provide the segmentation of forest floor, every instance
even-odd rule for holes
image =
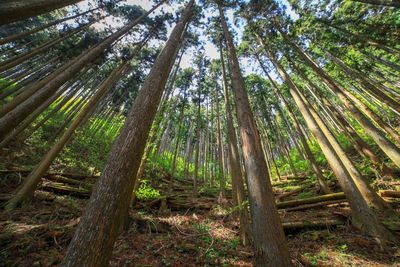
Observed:
[[[183,193],[185,188],[190,182],[181,181],[176,185],[178,197],[167,202],[162,200],[140,201],[130,211],[130,218],[125,225],[125,229],[117,240],[110,266],[252,266],[252,250],[240,244],[238,220],[234,219],[227,205],[230,200],[224,201],[222,206],[218,204],[216,193],[203,191],[195,199],[191,193]],[[31,205],[12,212],[0,211],[0,266],[54,266],[60,263],[79,221],[79,217],[88,199],[86,195],[79,193],[75,196],[67,195],[60,190],[49,190],[49,187],[42,186],[41,190],[37,190],[34,200]],[[305,227],[285,231],[292,259],[296,266],[400,266],[400,251],[394,247],[382,249],[375,240],[362,234],[347,222],[344,215],[349,211],[346,202],[308,210],[287,212],[280,210],[281,219],[285,222],[315,220],[321,221],[342,220],[342,224],[335,226],[322,226],[310,229]],[[0,193],[10,192],[21,180],[23,175],[11,174],[2,174]],[[308,197],[315,194],[314,189],[311,187],[290,196],[286,200]],[[274,188],[276,194],[281,194],[288,189],[293,190],[295,186],[282,187],[279,183]]]

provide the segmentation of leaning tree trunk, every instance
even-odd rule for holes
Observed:
[[[129,113],[124,126],[112,149],[103,171],[94,188],[91,197],[84,213],[81,217],[81,221],[75,233],[61,266],[107,266],[112,254],[113,247],[121,228],[124,217],[127,211],[137,173],[143,153],[146,140],[156,113],[169,73],[170,67],[173,63],[176,49],[179,49],[185,28],[191,18],[194,0],[191,0],[184,11],[180,20],[173,30],[164,48],[158,56]]]
[[[390,108],[397,112],[398,115],[400,112],[400,104],[395,100],[388,96],[379,88],[375,85],[368,81],[363,75],[352,69],[348,66],[341,60],[330,53],[330,52],[322,50],[324,51],[326,56],[330,59],[344,71],[348,76],[354,80],[358,80],[363,87],[368,91],[373,94],[373,96],[383,103],[384,103]],[[395,141],[399,142],[400,138]]]
[[[298,90],[290,77],[276,59],[272,53],[264,44],[259,37],[258,38],[269,58],[282,78],[288,86],[291,94],[304,118],[309,128],[316,138],[344,192],[351,208],[353,217],[353,222],[363,230],[380,239],[382,243],[391,242],[397,242],[393,234],[382,225],[375,214],[369,206],[381,208],[383,204],[377,200],[376,193],[372,191],[370,187],[360,178],[354,174],[358,172],[353,165],[351,168],[348,161],[346,165],[342,160],[349,160],[335,138],[312,108]]]
[[[352,0],[352,1],[364,3],[373,5],[386,6],[391,7],[395,7],[400,8],[400,1],[398,0]]]
[[[382,171],[382,173],[389,176],[393,176],[393,170],[383,162],[379,158],[372,149],[369,144],[364,141],[355,130],[338,109],[338,108],[334,105],[316,89],[316,85],[302,72],[294,62],[289,59],[291,65],[297,72],[304,81],[308,83],[310,91],[312,89],[312,93],[316,94],[316,95],[333,115],[336,119],[344,131],[346,135],[354,141],[353,145],[358,152],[364,157],[369,159],[377,169]]]
[[[26,19],[30,17],[39,15],[60,8],[80,2],[81,0],[26,0],[4,0],[0,2],[0,25],[6,24],[17,21]]]
[[[255,266],[292,266],[292,265],[283,230],[277,210],[265,160],[262,149],[260,137],[250,105],[243,78],[240,69],[233,41],[227,25],[221,4],[218,7],[221,20],[221,24],[228,50],[229,65],[232,78],[232,87],[235,99],[238,120],[243,149],[243,155],[248,188],[252,225],[252,235],[255,258]]]
[[[323,81],[339,98],[345,106],[362,126],[366,133],[371,136],[378,145],[385,153],[396,165],[400,167],[400,149],[392,142],[370,121],[368,119],[353,103],[352,101],[359,101],[355,97],[350,99],[348,98],[352,94],[346,94],[345,90],[339,87],[336,82],[321,69],[318,66],[305,52],[292,41],[289,38],[284,32],[280,31],[285,40],[294,48],[305,62]]]
[[[297,119],[293,111],[285,97],[280,93],[278,88],[276,84],[265,69],[261,61],[257,55],[259,63],[273,86],[273,90],[276,96],[283,101],[285,105],[294,124],[299,136],[305,152],[313,170],[316,175],[319,187],[322,191],[326,194],[330,193],[331,191],[328,186],[321,170],[308,144],[305,136],[302,131],[300,127],[300,123]]]
[[[129,23],[113,34],[108,37],[99,44],[81,54],[81,55],[62,66],[46,79],[39,82],[35,85],[29,88],[19,95],[11,102],[4,105],[0,111],[1,116],[0,121],[0,140],[1,140],[30,113],[57,90],[64,82],[72,77],[77,73],[85,66],[89,63],[94,60],[106,49],[113,43],[139,23],[166,0],[163,0],[138,18]]]
[[[0,40],[0,45],[2,45],[25,37],[32,34],[43,30],[63,22],[69,20],[86,15],[87,14],[97,10],[101,7],[97,7],[81,13],[68,17],[62,19],[58,19],[40,26],[32,29],[8,36],[7,37]]]
[[[53,147],[48,152],[41,161],[29,175],[26,179],[13,198],[6,204],[6,209],[10,210],[25,202],[30,201],[33,196],[34,192],[42,177],[47,171],[53,161],[63,149],[77,128],[81,123],[88,113],[92,111],[103,97],[117,80],[119,79],[126,69],[127,65],[127,60],[118,66],[104,82],[95,94],[90,100],[85,107],[79,114]]]

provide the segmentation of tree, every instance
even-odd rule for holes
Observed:
[[[0,25],[10,23],[15,21],[27,19],[27,18],[38,15],[60,8],[80,2],[81,0],[32,0],[28,1],[20,0],[15,1],[9,0],[5,0],[0,3]]]
[[[72,240],[65,258],[60,266],[106,266],[111,256],[113,245],[120,231],[123,218],[127,212],[137,172],[144,150],[146,140],[171,68],[181,43],[183,34],[191,17],[194,1],[191,0],[186,7],[179,21],[173,30],[168,40],[153,66],[137,97],[118,138],[114,144],[101,176],[98,180],[93,190],[92,195]]]
[[[292,265],[287,247],[286,247],[284,234],[275,203],[271,185],[268,176],[268,171],[262,150],[260,137],[250,106],[243,78],[241,74],[239,65],[233,41],[228,28],[223,11],[222,2],[217,2],[223,31],[228,52],[230,72],[232,76],[232,86],[236,107],[242,145],[249,195],[250,208],[252,223],[252,239],[254,243],[255,263],[256,266],[263,266],[267,265],[276,266],[290,266]]]

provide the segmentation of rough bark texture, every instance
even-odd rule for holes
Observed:
[[[400,7],[400,1],[396,0],[354,0],[352,1],[359,2],[374,5],[380,5],[392,7]]]
[[[60,8],[80,2],[81,0],[26,0],[4,0],[0,2],[0,25],[6,24],[12,22],[26,19],[30,17],[39,15]]]
[[[101,86],[94,96],[90,100],[85,107],[79,114],[74,121],[55,144],[51,148],[36,167],[29,175],[15,195],[8,203],[6,207],[9,210],[14,208],[25,201],[29,201],[33,196],[35,190],[42,177],[47,171],[53,161],[62,150],[77,128],[81,123],[88,113],[94,109],[102,98],[122,74],[126,68],[128,62],[123,62],[114,70]]]
[[[218,5],[221,22],[228,50],[228,55],[230,71],[232,78],[232,87],[235,100],[243,150],[243,155],[249,195],[250,208],[252,221],[252,234],[255,257],[255,266],[292,266],[288,249],[286,245],[285,237],[275,203],[267,167],[262,149],[260,137],[249,102],[245,87],[244,81],[241,73],[233,41],[228,28],[223,11],[222,6]]]
[[[376,216],[371,209],[369,205],[374,206],[381,207],[383,201],[376,198],[376,193],[372,191],[369,187],[357,174],[358,171],[353,167],[349,166],[349,160],[334,137],[313,109],[301,94],[293,82],[290,77],[276,59],[270,50],[264,44],[260,37],[258,37],[259,43],[264,46],[265,51],[283,80],[287,83],[291,94],[304,118],[309,129],[313,133],[317,140],[344,192],[351,208],[353,216],[353,221],[363,230],[380,239],[383,243],[388,242],[396,242],[396,238],[379,222]],[[341,161],[346,160],[347,164]]]
[[[169,73],[170,67],[173,63],[176,50],[180,47],[181,37],[192,14],[194,0],[191,0],[184,11],[180,20],[173,30],[164,48],[157,58],[133,105],[123,128],[112,149],[101,176],[95,186],[79,225],[72,240],[65,258],[60,266],[107,266],[112,253],[114,243],[119,233],[128,208],[136,176],[144,150],[146,140],[156,113]]]
[[[242,242],[245,244],[247,244],[248,237],[247,236],[249,231],[248,228],[249,221],[248,220],[248,214],[247,210],[243,207],[243,203],[246,199],[245,192],[242,169],[241,170],[237,137],[233,122],[231,103],[230,97],[228,91],[228,86],[226,73],[224,56],[223,55],[222,44],[220,44],[220,56],[222,67],[223,83],[225,106],[225,110],[227,127],[228,155],[230,167],[230,171],[232,179],[232,187],[236,189],[234,191],[235,195],[233,196],[235,199],[239,209],[239,215],[240,227]]]
[[[158,4],[135,20],[130,22],[119,30],[108,37],[96,46],[84,52],[78,57],[65,64],[57,70],[44,81],[42,80],[32,87],[26,90],[10,102],[3,106],[0,112],[1,119],[0,120],[0,141],[17,125],[30,113],[35,109],[56,91],[63,83],[71,78],[90,62],[95,59],[116,40],[125,34],[145,18],[166,0],[163,0]]]
[[[284,32],[280,31],[285,40],[297,51],[300,56],[304,61],[322,80],[339,98],[348,110],[352,113],[354,117],[360,124],[368,135],[370,135],[379,146],[388,156],[396,165],[400,167],[400,149],[392,142],[370,121],[368,119],[359,109],[359,108],[366,112],[367,112],[367,108],[362,107],[364,106],[362,102],[345,90],[338,86],[338,84],[328,75],[299,47],[293,42],[289,38]],[[357,103],[358,107],[356,107],[354,103]]]

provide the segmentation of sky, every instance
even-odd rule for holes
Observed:
[[[212,59],[220,58],[218,50],[208,39],[203,29],[196,29],[200,35],[200,40],[204,42],[204,45],[206,56]],[[229,9],[225,11],[225,15],[232,29],[233,37],[238,41],[242,37],[243,29],[235,26],[233,22],[234,20],[234,10]],[[240,59],[241,66],[244,76],[254,72],[262,73],[259,68],[253,61],[246,59]],[[195,52],[193,48],[185,52],[181,62],[181,68],[186,68],[192,66],[192,63]],[[154,5],[154,2],[149,0],[126,0],[121,3],[141,6],[143,9],[148,10]],[[103,23],[97,23],[93,26],[99,29],[110,25],[113,27],[118,28],[122,26],[124,22],[116,22],[113,18],[109,17],[103,20]],[[163,10],[166,12],[170,12],[174,14],[181,5],[175,4],[172,5],[164,4],[153,12],[150,16],[155,16]],[[294,20],[299,17],[291,10],[287,0],[277,0],[279,2],[287,7],[287,12]],[[204,10],[205,22],[208,17],[218,15],[217,10],[208,8],[210,9]],[[88,3],[94,3],[93,0],[83,1],[78,4],[78,7],[84,10],[88,9]],[[171,32],[174,25],[167,25],[167,37]],[[186,4],[186,0],[183,4]],[[96,7],[96,4],[92,5]]]

